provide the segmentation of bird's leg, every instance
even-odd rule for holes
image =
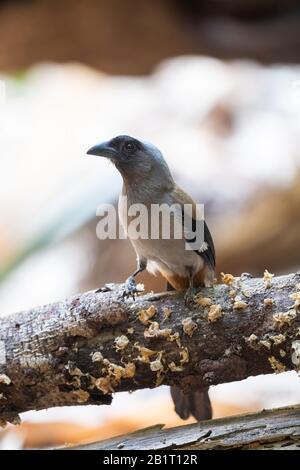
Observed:
[[[125,289],[123,293],[123,298],[132,296],[135,300],[135,296],[138,292],[136,284],[135,277],[140,273],[146,269],[146,264],[145,262],[138,259],[138,262],[136,271],[130,276],[129,276],[125,282]]]
[[[189,286],[187,290],[186,291],[184,298],[185,304],[186,306],[190,306],[194,304],[194,298],[197,290],[194,288],[193,281],[193,277],[191,276],[189,280]]]

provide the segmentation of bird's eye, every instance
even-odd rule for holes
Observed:
[[[125,148],[126,152],[130,154],[134,152],[136,147],[135,148],[135,144],[131,142],[127,142],[125,145]]]

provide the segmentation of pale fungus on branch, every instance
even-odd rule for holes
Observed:
[[[183,366],[176,366],[176,365],[172,360],[172,362],[168,364],[168,368],[173,372],[178,372],[183,371]]]
[[[234,283],[235,277],[231,274],[228,273],[226,274],[222,272],[221,273],[221,279],[222,283],[227,285],[230,286]]]
[[[201,297],[197,296],[196,298],[196,302],[199,306],[204,307],[210,307],[212,304],[212,300],[210,298],[206,297]]]
[[[197,330],[198,326],[192,319],[193,318],[187,317],[189,318],[185,318],[182,320],[183,332],[190,337],[194,335],[192,334]]]
[[[155,306],[151,305],[148,309],[142,309],[142,310],[138,312],[138,317],[139,321],[145,325],[149,324],[150,320],[157,312],[157,310]]]
[[[92,362],[102,362],[103,360],[103,356],[101,352],[97,351],[91,354],[92,358]]]
[[[140,346],[138,342],[133,346],[139,351],[139,355],[137,358],[138,361],[146,363],[149,363],[151,357],[160,353],[160,351],[158,351],[152,350],[143,346]]]
[[[283,334],[279,334],[275,335],[271,335],[270,337],[270,340],[275,344],[273,345],[278,345],[286,341],[286,336]]]
[[[209,323],[213,323],[220,319],[223,315],[222,309],[220,305],[211,305],[207,317]]]
[[[128,346],[129,342],[129,340],[126,335],[122,335],[114,339],[116,347],[115,345],[117,351],[120,351],[124,349]]]
[[[11,379],[5,374],[0,374],[0,384],[9,385],[11,383]]]
[[[233,307],[236,310],[243,310],[247,308],[247,303],[244,301],[243,301],[238,297],[237,296],[234,302]]]
[[[96,379],[94,383],[95,383],[95,387],[99,390],[104,394],[109,394],[114,392],[114,390],[112,386],[111,381],[109,377],[102,377],[97,379]]]
[[[172,312],[170,308],[168,307],[163,307],[162,312],[163,310],[163,320],[166,320],[170,318]]]
[[[273,356],[272,356],[268,358],[270,364],[274,372],[277,374],[285,371],[286,369],[285,365],[283,364]]]
[[[274,322],[276,327],[279,329],[280,329],[286,325],[291,325],[292,321],[296,318],[297,315],[295,310],[290,310],[286,312],[279,312],[274,314],[273,317]]]
[[[266,289],[267,288],[271,287],[271,283],[274,276],[275,275],[271,273],[266,269],[265,269],[263,277],[265,285]]]
[[[300,340],[294,340],[292,344],[292,356],[291,358],[294,365],[296,366],[297,370],[299,370],[300,368]]]
[[[225,284],[199,289],[192,304],[187,305],[184,295],[168,293],[139,296],[134,300],[122,298],[122,286],[114,285],[109,292],[79,294],[64,301],[36,308],[0,319],[0,422],[17,422],[19,413],[32,409],[41,409],[57,406],[92,404],[98,405],[111,403],[113,393],[155,387],[161,384],[181,386],[191,389],[205,390],[211,385],[245,379],[249,376],[289,370],[300,370],[300,318],[299,299],[300,273],[283,276],[256,279],[249,276],[235,277],[231,275],[224,278]],[[272,283],[266,299],[266,281]],[[44,387],[47,382],[47,395]],[[30,393],[22,392],[30,389]]]
[[[266,348],[266,349],[270,350],[271,348],[271,342],[267,339],[263,339],[259,341],[259,345],[260,344]]]
[[[290,297],[294,302],[293,308],[298,309],[300,305],[300,292],[295,292],[290,295]]]
[[[236,290],[234,289],[230,289],[228,293],[229,298],[233,300],[235,299],[236,295]]]
[[[248,341],[251,346],[252,346],[256,345],[258,340],[258,336],[252,333],[247,339],[246,337],[246,341]]]
[[[159,353],[156,359],[150,362],[150,367],[151,371],[156,372],[165,370],[164,369],[164,367],[162,363],[162,352],[159,352]]]
[[[187,348],[185,347],[186,348],[181,348],[179,354],[180,352],[180,364],[182,365],[189,362],[189,352]]]
[[[160,326],[158,322],[151,322],[149,328],[144,330],[144,337],[147,338],[170,338],[170,336],[172,332],[173,331],[169,328],[160,329]]]

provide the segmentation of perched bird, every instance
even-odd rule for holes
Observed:
[[[136,275],[146,269],[151,273],[160,272],[167,281],[167,290],[189,290],[201,286],[211,286],[214,280],[215,264],[215,250],[211,235],[205,221],[203,227],[203,243],[200,248],[186,249],[186,243],[191,240],[186,230],[183,214],[184,206],[189,204],[192,208],[192,228],[197,221],[196,206],[191,197],[187,194],[175,183],[168,166],[161,152],[153,145],[125,135],[116,137],[108,141],[94,146],[88,150],[88,154],[105,157],[111,160],[122,175],[123,181],[123,187],[119,202],[119,215],[121,223],[126,230],[134,217],[129,214],[128,208],[134,204],[142,204],[151,212],[151,206],[165,204],[168,208],[174,205],[181,211],[173,216],[181,226],[183,235],[180,239],[175,238],[174,230],[170,232],[170,238],[163,238],[161,226],[158,227],[158,237],[152,239],[149,225],[146,229],[146,236],[138,238],[127,230],[128,235],[137,254],[137,270],[125,281],[125,295],[132,295],[136,294]],[[182,419],[187,419],[191,414],[198,420],[211,418],[212,413],[211,406],[207,391],[203,392],[192,391],[185,394],[178,386],[171,386],[171,395],[175,404],[175,410]],[[151,219],[150,224],[155,222]]]

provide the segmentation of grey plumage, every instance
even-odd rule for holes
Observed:
[[[212,284],[214,278],[215,260],[215,252],[212,238],[207,226],[204,221],[204,241],[203,248],[191,250],[185,249],[188,236],[182,215],[184,204],[190,204],[195,215],[195,204],[191,197],[176,185],[168,166],[161,152],[153,145],[133,138],[129,136],[120,136],[93,147],[87,153],[109,158],[120,172],[123,178],[123,184],[122,195],[127,197],[127,206],[123,197],[119,199],[119,214],[121,223],[126,229],[135,216],[128,214],[128,207],[137,204],[142,204],[151,211],[152,204],[164,204],[168,207],[174,207],[173,217],[183,235],[181,239],[176,239],[173,231],[168,240],[162,237],[162,227],[158,226],[159,236],[156,240],[151,236],[150,229],[153,219],[149,222],[147,237],[135,239],[131,233],[127,232],[137,254],[138,268],[126,281],[126,295],[135,294],[135,276],[145,268],[153,274],[160,272],[172,287],[178,290],[204,285],[208,286]],[[171,389],[177,413],[185,420],[191,413],[197,419],[211,418],[211,408],[207,393],[197,392],[183,393],[177,386]],[[197,216],[193,215],[192,225],[196,225]]]

